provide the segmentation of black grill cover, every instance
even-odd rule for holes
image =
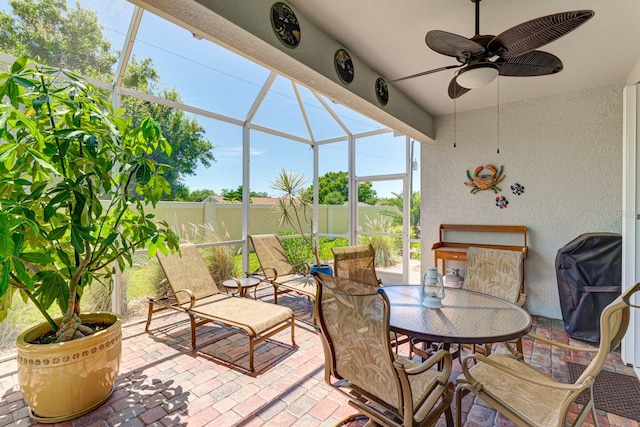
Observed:
[[[614,233],[588,233],[580,236],[566,245],[558,251],[555,262],[556,266],[558,288],[565,331],[573,338],[594,342],[598,342],[600,338],[599,318],[603,309],[621,293],[622,259],[622,236]]]

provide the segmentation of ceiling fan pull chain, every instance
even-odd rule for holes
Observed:
[[[456,98],[454,97],[453,101],[454,105],[453,124],[454,127],[453,132],[453,138],[454,142],[453,147],[456,148]]]
[[[500,80],[499,75],[497,79],[496,78],[497,84],[497,152],[499,155],[500,151],[499,149],[500,143],[500,87],[499,82]]]
[[[475,34],[476,36],[480,35],[480,0],[472,0],[475,4]]]

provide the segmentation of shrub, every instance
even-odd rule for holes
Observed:
[[[234,254],[232,248],[228,246],[216,246],[203,250],[203,259],[216,283],[221,286],[222,282],[231,278],[239,276],[235,261]]]
[[[311,248],[306,241],[301,238],[289,238],[281,240],[284,250],[292,264],[296,267],[299,272],[303,272],[304,268],[302,265],[311,261],[313,256]],[[295,232],[278,231],[278,236],[284,236],[298,234]]]
[[[113,285],[113,280],[96,286],[90,286],[85,289],[82,296],[83,305],[87,311],[112,311],[112,303],[111,296]],[[121,290],[121,296],[123,299],[123,307],[126,307],[126,302],[125,287],[123,286]],[[125,318],[125,313],[121,313]]]
[[[182,224],[179,228],[173,230],[179,237],[182,242],[190,242],[196,244],[222,241],[221,235],[222,236],[228,239],[230,235],[226,229],[218,230],[212,225],[208,223],[202,224],[195,224],[191,223],[188,225]]]
[[[332,240],[328,238],[321,238],[319,241],[319,255],[322,260],[333,260],[333,253],[330,249],[337,247],[343,247],[348,245],[348,238],[336,238]]]
[[[398,238],[392,236],[374,235],[366,235],[361,237],[361,243],[364,244],[370,243],[373,247],[375,251],[375,263],[377,267],[388,267],[398,263],[398,250],[396,242]],[[365,225],[365,230],[373,232],[392,232],[393,228],[391,218],[377,217],[372,220],[368,219]]]
[[[121,284],[122,316],[126,321],[137,319],[146,315],[147,303],[147,297],[163,295],[169,290],[169,284],[163,281],[165,276],[159,264],[155,258],[148,258],[144,255],[134,255],[133,267],[126,270],[121,276]],[[93,286],[86,289],[83,296],[83,304],[94,310],[111,310],[111,286]]]
[[[39,65],[25,57],[16,60],[8,72],[0,76],[2,169],[0,215],[0,265],[0,320],[4,320],[16,294],[35,305],[56,335],[57,343],[94,333],[93,329],[80,323],[80,298],[89,285],[109,282],[115,264],[122,270],[130,264],[136,249],[148,248],[150,257],[158,250],[164,253],[177,249],[178,239],[165,222],[153,222],[153,214],[146,214],[145,209],[156,204],[171,188],[163,176],[166,166],[153,160],[159,156],[171,154],[171,146],[161,133],[160,125],[150,118],[143,119],[136,127],[121,109],[116,111],[101,91],[69,72]],[[47,311],[55,303],[64,314],[63,321],[56,323]]]
[[[417,242],[414,242],[410,243],[410,258],[416,260],[420,260],[421,258],[421,244]]]
[[[239,271],[236,267],[235,259],[233,249],[228,246],[217,246],[204,249],[201,252],[203,259],[216,283],[220,284],[225,280],[238,276]],[[211,224],[189,224],[189,226],[184,225],[176,232],[180,237],[182,241],[188,241],[195,244],[202,243],[209,243],[222,241],[218,232]],[[223,231],[225,238],[229,237],[227,232]]]
[[[389,267],[397,263],[397,256],[392,237],[388,236],[366,236],[366,240],[372,245],[375,251],[375,263],[376,267]]]

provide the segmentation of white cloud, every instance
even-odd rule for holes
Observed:
[[[214,156],[219,159],[226,158],[233,158],[238,157],[242,155],[242,147],[233,147],[227,146],[229,147],[217,147],[214,151]],[[264,154],[264,150],[250,149],[250,156],[259,156]]]

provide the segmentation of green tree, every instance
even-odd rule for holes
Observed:
[[[370,205],[374,205],[378,202],[377,192],[374,190],[371,182],[363,182],[358,185],[358,202],[365,203]]]
[[[322,204],[331,205],[341,205],[346,201],[343,195],[338,191],[332,191],[325,196]]]
[[[338,172],[329,172],[319,178],[318,182],[319,204],[341,204],[348,200],[348,173],[344,171]],[[358,188],[358,202],[371,204],[375,204],[377,200],[377,193],[372,187],[372,183],[368,182],[362,182]],[[342,198],[337,197],[336,192],[340,194]]]
[[[243,198],[243,191],[242,186],[239,186],[238,189],[234,190],[228,189],[225,188],[221,190],[221,196],[222,194],[224,200],[228,202],[241,202]]]
[[[111,52],[111,45],[104,35],[103,30],[95,12],[76,3],[75,7],[68,7],[66,0],[14,0],[10,2],[11,12],[0,12],[0,50],[16,56],[39,57],[42,62],[72,70],[80,74],[108,81],[113,81],[113,69],[118,57]],[[154,155],[156,162],[169,165],[164,175],[173,190],[170,196],[165,194],[164,198],[187,200],[190,194],[181,177],[194,174],[198,163],[208,168],[215,159],[212,152],[213,146],[204,136],[205,132],[196,119],[188,117],[185,112],[134,98],[124,97],[123,104],[136,127],[145,117],[150,116],[158,122],[165,137],[172,146],[172,156],[168,157],[164,152]],[[180,93],[174,88],[158,89],[160,77],[149,57],[138,62],[134,57],[128,65],[124,81],[125,86],[177,102],[181,102]]]
[[[225,188],[221,190],[221,194],[225,201],[229,202],[242,201],[243,191],[243,186],[241,185],[234,190],[228,189]],[[268,193],[264,192],[249,191],[249,197],[269,197]]]
[[[122,103],[136,126],[143,117],[151,116],[159,123],[165,137],[173,147],[171,158],[162,152],[153,157],[158,162],[172,166],[164,174],[167,181],[171,184],[173,199],[187,199],[189,192],[181,177],[187,175],[195,175],[198,162],[209,168],[215,159],[212,152],[213,146],[204,136],[205,131],[194,118],[189,118],[184,111],[174,109],[170,107],[125,96]],[[138,73],[146,74],[149,70],[143,69],[152,66],[151,62],[138,63],[133,59],[130,66],[132,72],[128,72],[124,82],[127,86],[129,79],[143,81],[137,78]],[[177,102],[182,102],[179,92],[174,89],[163,88],[157,96]],[[152,80],[146,84],[157,82]]]
[[[165,245],[178,250],[178,238],[165,221],[155,223],[144,211],[148,205],[154,206],[169,186],[161,174],[163,167],[149,157],[156,150],[171,152],[171,147],[163,137],[156,122],[147,117],[139,127],[131,127],[131,119],[121,116],[122,110],[115,111],[93,86],[64,71],[36,65],[23,56],[12,65],[10,73],[0,73],[0,177],[0,271],[0,321],[4,318],[16,290],[25,299],[30,299],[57,333],[57,341],[64,341],[93,332],[90,328],[81,328],[78,316],[81,291],[93,282],[110,280],[115,271],[115,261],[121,270],[131,263],[135,249],[148,248],[150,257],[158,250],[167,253]],[[58,327],[46,310],[56,302],[65,316]],[[100,193],[109,196],[104,205],[99,199]],[[134,185],[136,194],[124,191]]]
[[[250,191],[250,197],[269,197],[269,194],[266,192],[262,192]]]
[[[17,56],[40,57],[41,61],[53,66],[61,66],[86,76],[102,78],[111,75],[117,56],[110,52],[112,46],[102,33],[103,27],[94,12],[84,8],[78,3],[72,8],[67,8],[67,0],[12,0],[10,4],[12,13],[0,12],[0,49],[4,52]]]
[[[379,201],[379,204],[383,206],[393,206],[398,209],[383,211],[383,214],[390,217],[393,221],[393,225],[402,225],[403,221],[402,211],[403,212],[403,193],[392,193],[394,197],[383,199]],[[420,200],[421,202],[420,192],[414,192],[411,197],[410,204],[410,215],[411,237],[414,238],[419,238],[420,234]]]
[[[341,204],[348,199],[348,176],[347,172],[329,172],[318,178],[318,186],[319,204]],[[334,203],[339,200],[336,196],[335,193],[341,194],[342,198],[338,203]],[[331,194],[330,198],[327,197]]]
[[[166,139],[172,146],[172,153],[170,157],[163,153],[158,153],[153,157],[158,163],[171,165],[164,175],[165,179],[170,183],[172,191],[171,195],[166,195],[164,199],[183,200],[189,200],[189,191],[181,178],[186,175],[195,175],[198,162],[202,163],[205,167],[209,167],[215,159],[212,152],[213,146],[204,136],[206,130],[193,118],[189,118],[184,111],[174,109],[170,107],[130,97],[123,97],[122,103],[133,120],[133,124],[137,125],[144,117],[151,116],[158,122]],[[160,78],[150,58],[138,61],[133,57],[128,65],[123,84],[128,87],[176,102],[182,102],[180,93],[174,88],[157,90]]]
[[[188,201],[201,202],[208,197],[212,195],[216,195],[215,191],[214,190],[204,189],[198,189],[200,190],[195,190],[189,193]]]

